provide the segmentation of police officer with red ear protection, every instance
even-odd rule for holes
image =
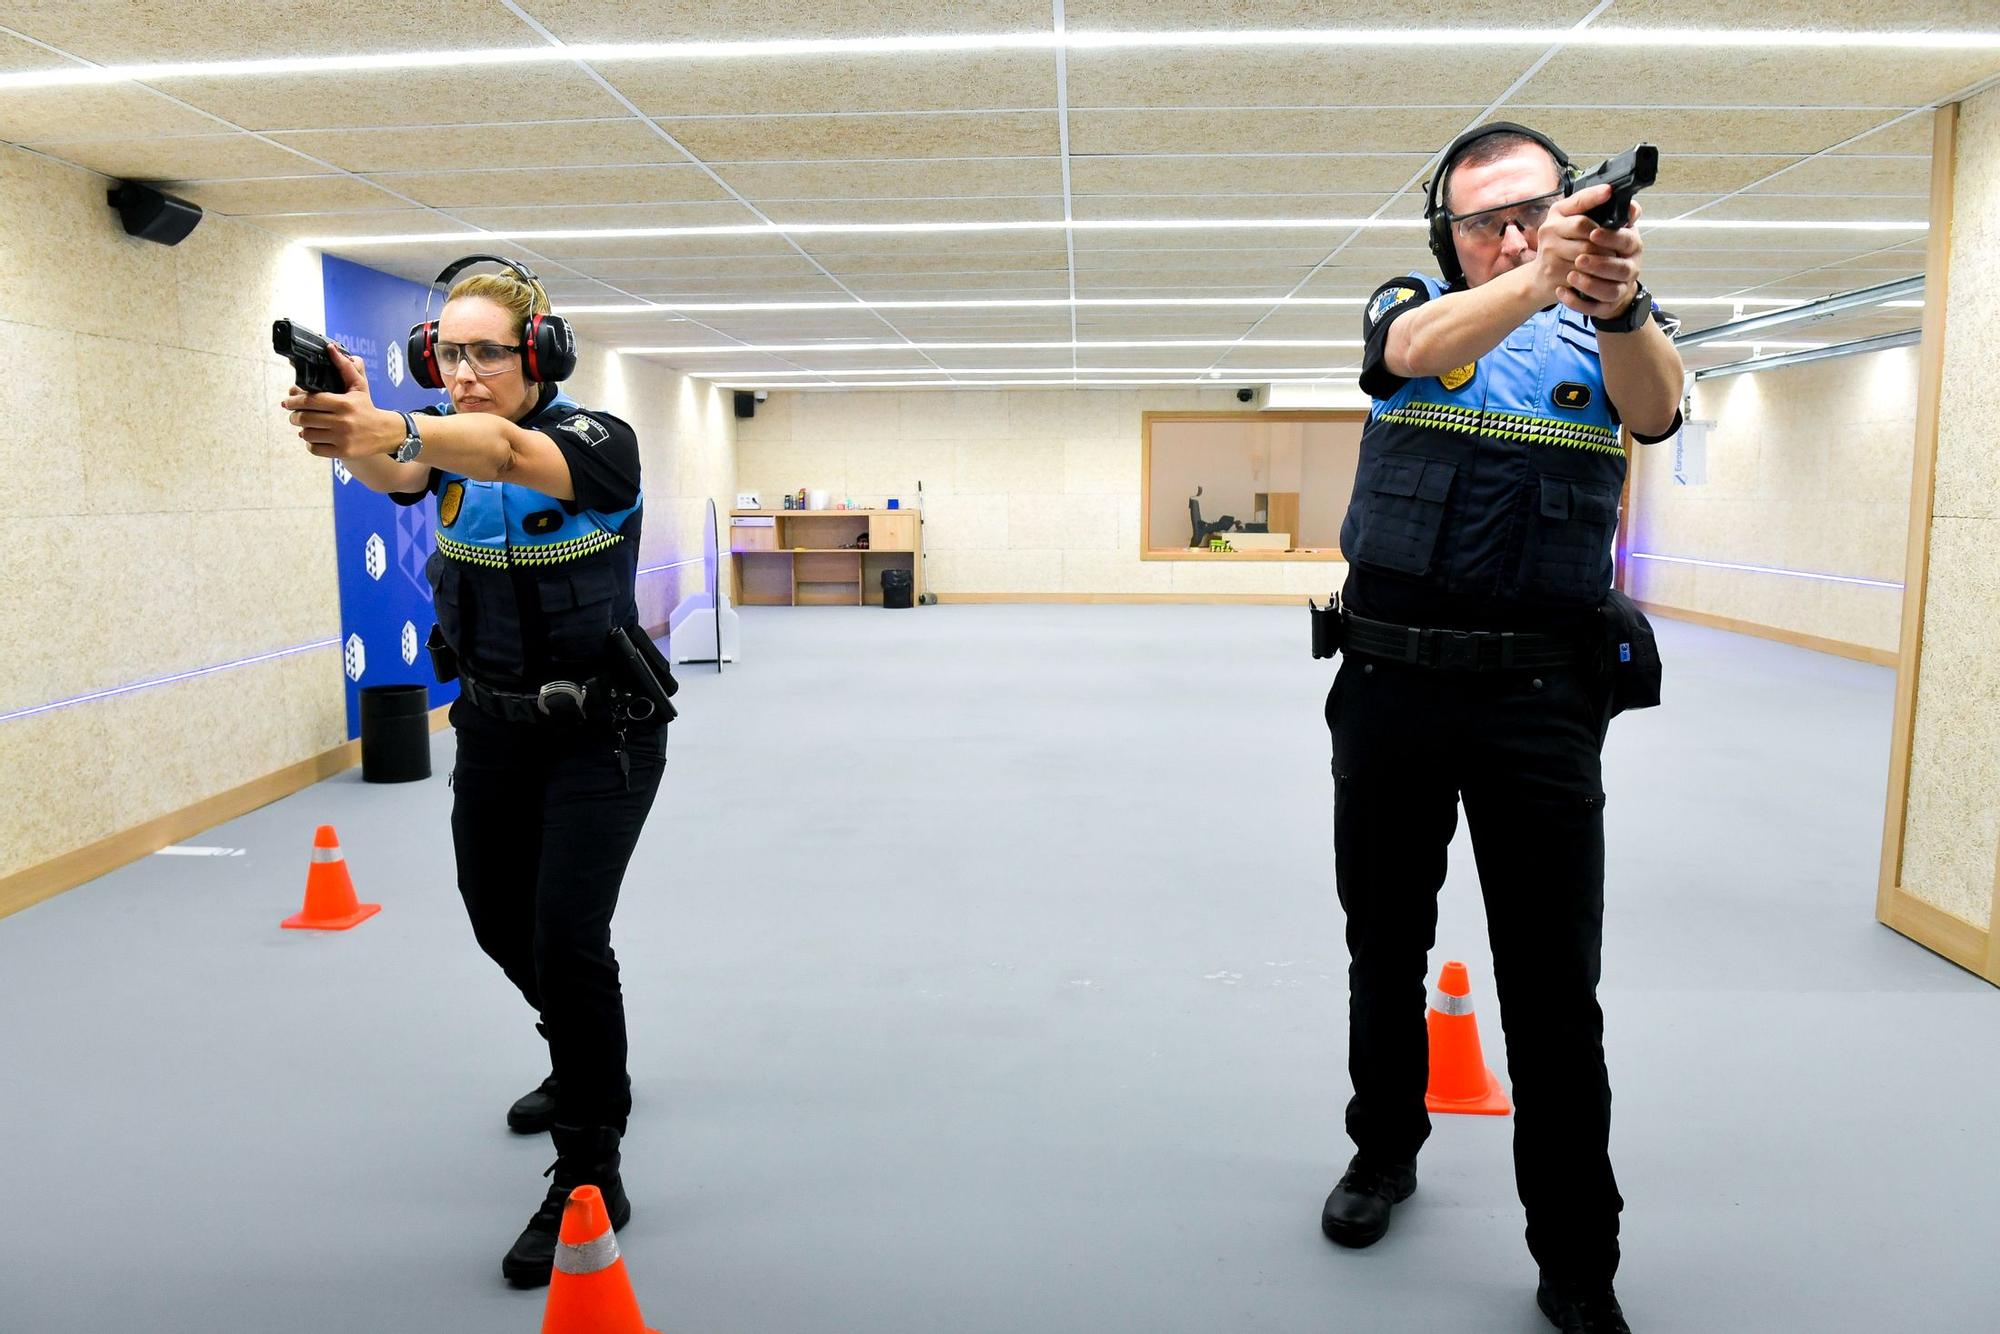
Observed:
[[[1625,461],[1619,426],[1648,443],[1678,430],[1682,363],[1639,276],[1643,244],[1636,224],[1609,230],[1585,215],[1608,200],[1607,185],[1571,193],[1569,162],[1548,138],[1518,125],[1491,122],[1452,143],[1427,191],[1432,248],[1445,277],[1411,274],[1386,281],[1365,305],[1362,387],[1374,398],[1340,545],[1351,563],[1338,629],[1344,658],[1325,705],[1334,756],[1337,883],[1350,955],[1350,1136],[1358,1152],[1323,1208],[1322,1231],[1337,1244],[1366,1247],[1385,1234],[1393,1205],[1414,1192],[1416,1155],[1428,1134],[1426,977],[1448,847],[1463,803],[1485,903],[1516,1110],[1515,1163],[1542,1312],[1561,1330],[1611,1334],[1629,1330],[1613,1291],[1621,1203],[1608,1155],[1610,1100],[1598,1000],[1604,860],[1601,747],[1613,702],[1598,656]]]
[[[631,1215],[620,1177],[620,1146],[631,1106],[624,1010],[610,927],[624,872],[660,783],[672,676],[638,622],[634,589],[641,523],[640,456],[634,431],[617,417],[578,405],[556,387],[575,369],[575,341],[530,270],[498,256],[469,256],[435,280],[450,292],[439,316],[410,331],[407,363],[421,384],[448,391],[449,403],[408,415],[374,407],[360,363],[334,349],[348,392],[291,395],[283,402],[314,454],[342,459],[358,481],[407,505],[437,498],[437,549],[428,562],[438,621],[430,642],[440,680],[460,679],[461,695],[450,711],[458,742],[452,823],[460,889],[478,941],[537,1012],[554,1066],[550,1077],[509,1111],[516,1132],[551,1131],[558,1156],[544,1201],[502,1262],[506,1280],[523,1288],[549,1284],[564,1200],[576,1185],[598,1185],[617,1228]],[[458,277],[478,262],[498,263],[506,272]]]

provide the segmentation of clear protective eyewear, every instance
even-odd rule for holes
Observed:
[[[462,362],[469,362],[475,374],[482,375],[498,374],[512,368],[514,360],[523,349],[521,344],[510,345],[484,341],[465,344],[441,341],[434,346],[439,368],[447,376],[456,374]]]
[[[1454,216],[1451,221],[1465,239],[1484,245],[1499,244],[1509,226],[1519,227],[1525,237],[1533,237],[1547,218],[1555,201],[1562,197],[1562,192],[1556,192],[1465,215]]]

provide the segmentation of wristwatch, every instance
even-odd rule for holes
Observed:
[[[1637,286],[1631,303],[1619,315],[1607,318],[1591,316],[1592,325],[1600,332],[1618,334],[1631,333],[1641,328],[1653,313],[1652,297],[1641,281]]]
[[[415,461],[421,453],[423,442],[417,431],[412,414],[408,412],[400,412],[406,431],[404,441],[389,455],[393,460],[400,463]]]

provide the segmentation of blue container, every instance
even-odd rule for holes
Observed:
[[[890,510],[895,510],[899,509],[899,499],[891,497],[887,500],[886,507]]]

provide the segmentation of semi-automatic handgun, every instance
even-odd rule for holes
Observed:
[[[292,364],[296,385],[309,392],[344,393],[346,383],[328,350],[327,340],[320,334],[303,326],[296,325],[288,319],[281,318],[273,322],[272,334],[273,350]]]
[[[1612,188],[1610,198],[1603,204],[1588,211],[1588,216],[1604,228],[1624,227],[1630,220],[1629,204],[1636,192],[1655,184],[1658,160],[1658,147],[1642,142],[1632,149],[1609,160],[1572,182],[1570,194],[1575,194],[1600,184],[1609,184]]]

